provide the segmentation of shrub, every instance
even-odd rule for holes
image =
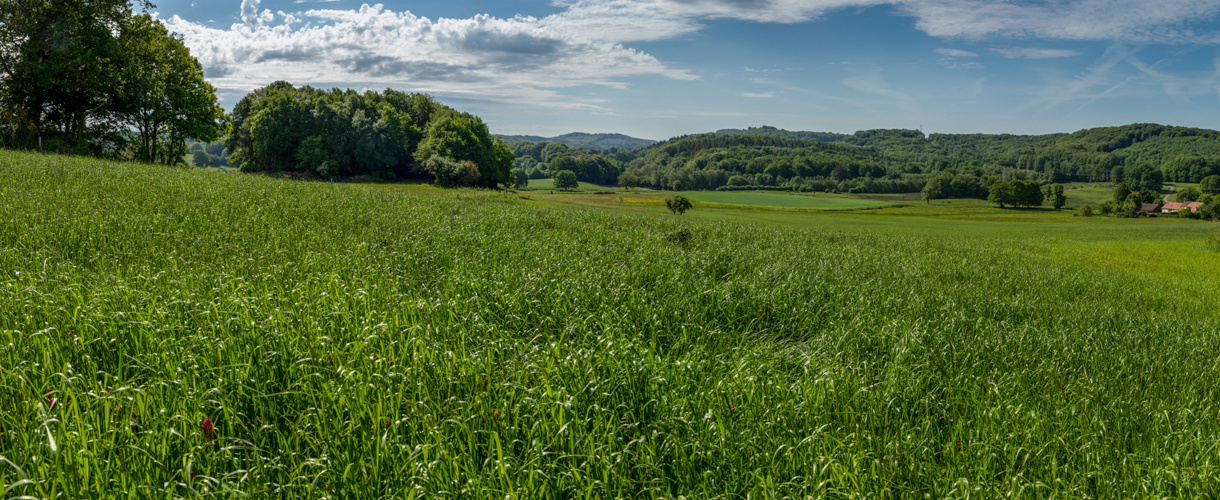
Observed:
[[[673,243],[689,243],[693,238],[693,232],[688,228],[685,228],[669,233],[665,237],[666,240]]]
[[[1085,204],[1080,207],[1080,215],[1085,217],[1089,217],[1093,216],[1093,209],[1089,204]]]
[[[511,172],[513,172],[515,183],[515,187],[519,189],[522,188],[527,187],[529,182],[529,176],[525,169],[515,169]]]
[[[666,200],[666,206],[676,215],[684,214],[688,210],[693,208],[693,205],[689,199],[681,195],[676,195]]]
[[[1114,206],[1114,202],[1110,201],[1103,201],[1099,207],[1099,211],[1101,215],[1108,215],[1113,213]]]
[[[478,180],[480,176],[478,167],[470,161],[458,161],[442,156],[432,156],[425,161],[422,166],[423,170],[433,175],[438,186],[446,187],[457,186],[473,186]]]

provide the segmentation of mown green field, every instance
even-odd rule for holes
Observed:
[[[303,182],[0,151],[0,467],[4,497],[439,498],[883,498],[1210,497],[1220,490],[1220,377],[1217,257],[1203,242],[1217,225],[1179,220],[1050,218],[1000,219],[986,213],[968,221],[871,210],[817,215],[770,214],[697,209],[682,217],[652,211],[549,204],[511,194]],[[753,217],[787,217],[782,224],[758,224]]]

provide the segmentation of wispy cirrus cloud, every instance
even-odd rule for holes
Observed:
[[[774,23],[805,22],[835,10],[883,5],[891,5],[898,14],[913,17],[917,28],[934,37],[976,39],[992,37],[1038,38],[1060,40],[1092,40],[1161,43],[1220,43],[1214,22],[1220,14],[1220,3],[1213,0],[1083,0],[1068,2],[1000,0],[554,0],[553,4],[567,10],[548,19],[558,27],[583,30],[617,42],[667,39],[698,31],[706,19],[730,19]]]
[[[994,53],[1012,59],[1047,59],[1073,57],[1080,54],[1074,50],[1056,49],[1022,48],[1007,48],[1005,49],[990,49]]]
[[[957,49],[940,48],[935,50],[935,53],[948,57],[961,58],[966,57],[971,58],[980,56],[975,52]]]

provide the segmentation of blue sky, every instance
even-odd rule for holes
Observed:
[[[922,128],[925,132],[1034,134],[1145,122],[1220,129],[1220,0],[1003,0],[600,0],[392,1],[376,4],[349,1],[257,0],[160,0],[155,13],[185,39],[228,108],[250,90],[280,79],[320,87],[428,92],[450,106],[482,116],[495,133],[553,135],[569,132],[615,132],[655,139],[728,128],[769,125],[790,129],[848,133],[869,128]]]

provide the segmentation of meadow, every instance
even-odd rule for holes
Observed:
[[[950,210],[948,203],[839,212],[758,211],[699,208],[679,217],[649,205],[574,203],[537,194],[294,181],[56,156],[0,152],[0,489],[4,497],[505,498],[1105,498],[1214,497],[1220,483],[1220,316],[1216,309],[1218,256],[1204,245],[1216,224],[1172,219],[1086,219],[1049,211]]]

